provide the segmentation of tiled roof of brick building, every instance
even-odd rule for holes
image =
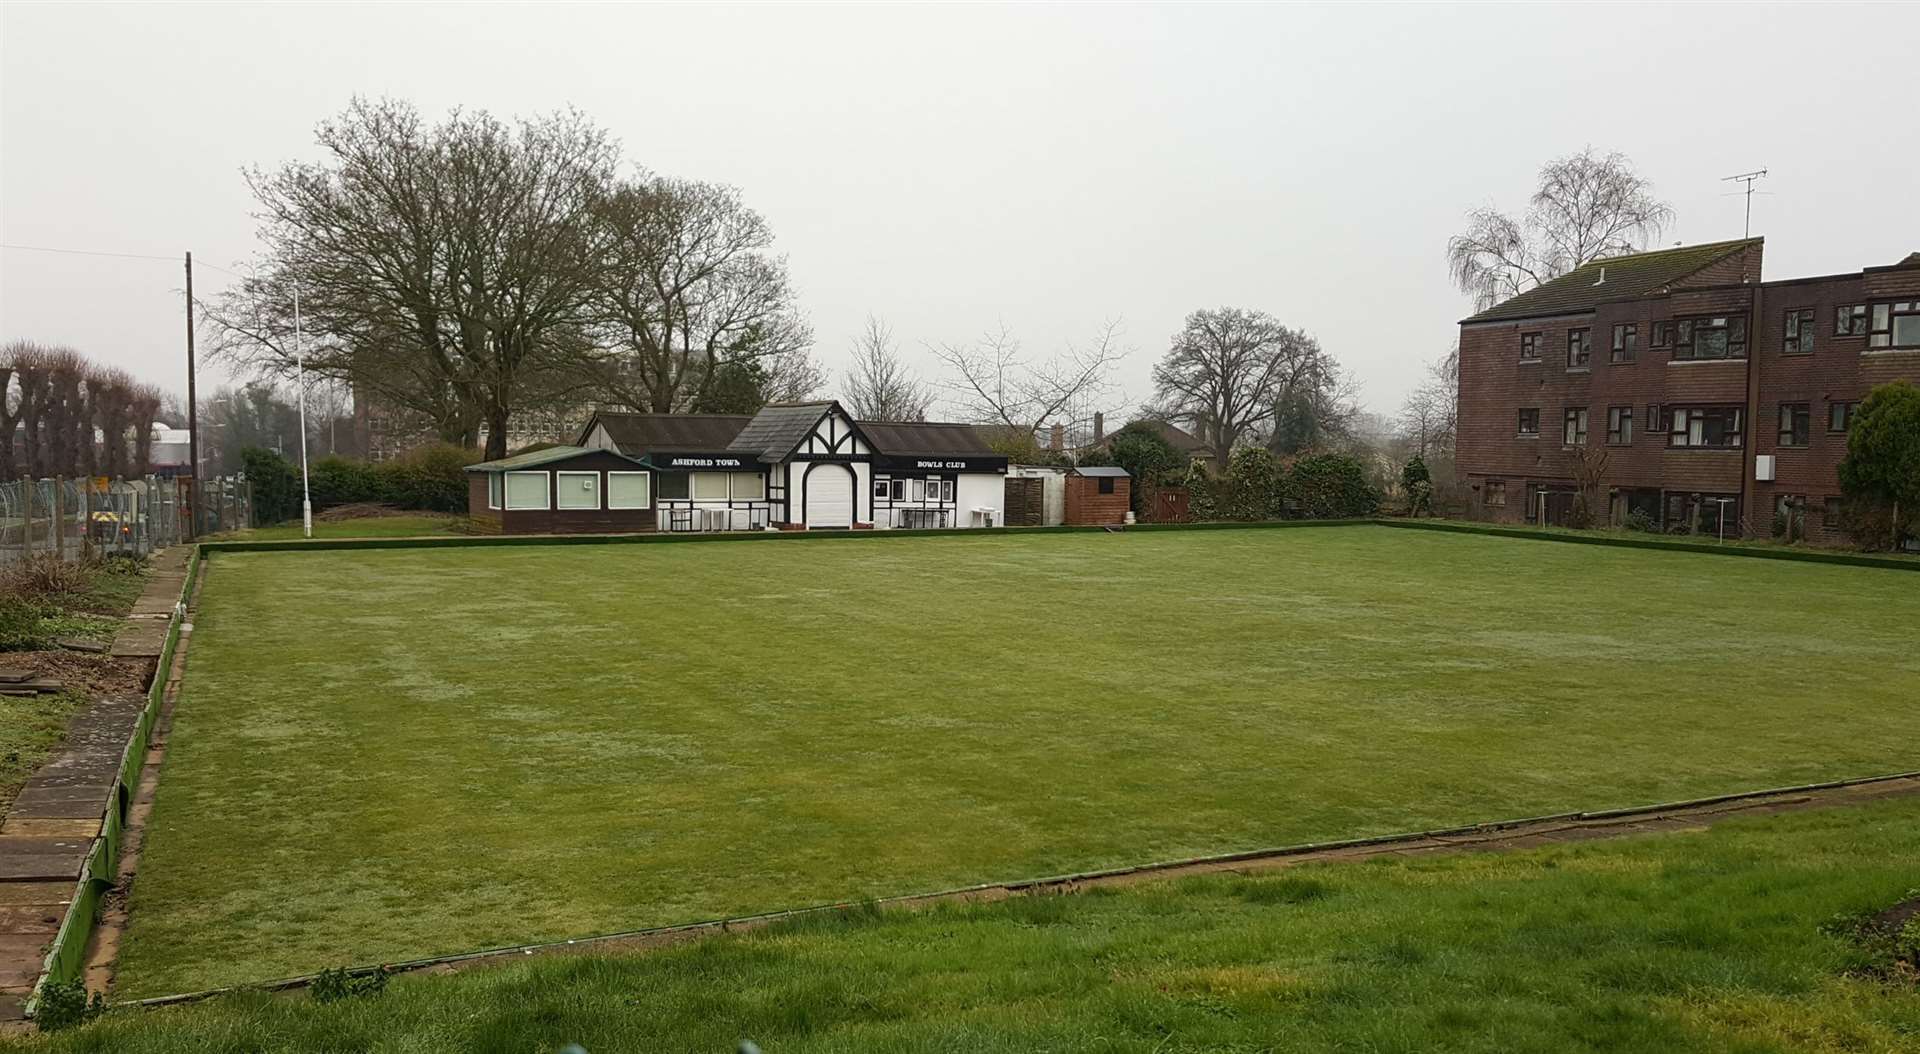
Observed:
[[[1755,238],[1704,244],[1598,259],[1463,320],[1467,323],[1550,316],[1590,311],[1602,301],[1613,301],[1655,293],[1727,257],[1762,242]]]

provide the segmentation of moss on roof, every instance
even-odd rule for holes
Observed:
[[[1762,239],[1754,238],[1703,244],[1598,259],[1461,321],[1467,323],[1496,321],[1567,314],[1589,311],[1600,303],[1651,294],[1750,246],[1761,244]]]

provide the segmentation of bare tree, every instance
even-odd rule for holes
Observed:
[[[891,330],[883,320],[869,314],[864,331],[854,341],[852,366],[845,375],[843,389],[847,407],[858,419],[886,421],[924,421],[932,402],[932,392],[900,359]]]
[[[443,440],[469,445],[484,422],[489,456],[503,456],[510,417],[515,407],[590,383],[580,368],[597,354],[588,329],[610,241],[597,210],[612,185],[618,150],[606,133],[572,110],[510,125],[488,114],[456,111],[432,128],[405,102],[355,100],[344,114],[317,130],[326,163],[250,172],[249,183],[262,208],[264,256],[257,274],[208,311],[217,353],[269,376],[292,375],[291,302],[297,286],[310,336],[306,368],[350,381],[388,403],[429,419]]]
[[[784,397],[817,389],[822,377],[806,355],[813,338],[795,303],[784,258],[772,254],[773,231],[759,214],[746,207],[736,189],[710,183],[646,176],[620,186],[598,206],[598,213],[609,234],[606,272],[596,301],[604,323],[605,343],[614,352],[596,376],[613,402],[650,412],[683,411],[705,399],[723,364],[753,362],[768,373],[771,388]]]
[[[1185,425],[1199,438],[1220,465],[1225,465],[1236,447],[1248,442],[1271,437],[1277,414],[1303,415],[1315,433],[1322,423],[1316,404],[1324,403],[1330,413],[1340,400],[1332,398],[1341,380],[1337,366],[1312,337],[1285,326],[1267,313],[1234,308],[1193,311],[1153,373],[1157,411],[1168,420]]]
[[[1522,222],[1488,205],[1468,212],[1468,228],[1448,241],[1447,254],[1452,280],[1483,309],[1601,257],[1638,251],[1651,244],[1674,219],[1673,207],[1654,195],[1652,183],[1636,174],[1630,161],[1620,152],[1598,155],[1592,147],[1546,164],[1540,172],[1540,182]]]
[[[1069,344],[1052,359],[1034,364],[1023,355],[1019,341],[1003,325],[973,344],[944,344],[928,348],[950,371],[943,384],[961,411],[978,423],[998,425],[1012,433],[1030,436],[1047,423],[1059,423],[1075,434],[1087,428],[1096,412],[1104,411],[1113,392],[1112,371],[1127,353],[1120,340],[1122,331],[1119,321],[1107,321],[1086,344]]]
[[[1427,461],[1439,453],[1450,453],[1454,445],[1457,428],[1458,398],[1458,347],[1457,342],[1451,351],[1429,367],[1429,377],[1407,397],[1399,413],[1399,432],[1418,456]]]
[[[1593,527],[1601,518],[1602,492],[1611,455],[1605,448],[1590,445],[1572,448],[1568,454],[1569,467],[1575,486],[1574,500],[1569,514],[1568,525],[1578,529]]]

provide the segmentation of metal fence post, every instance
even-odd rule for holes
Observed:
[[[20,481],[22,494],[22,551],[23,559],[32,559],[33,484],[30,478],[23,476]]]

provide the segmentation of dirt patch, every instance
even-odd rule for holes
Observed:
[[[1897,932],[1905,928],[1911,921],[1920,916],[1920,895],[1917,895],[1873,916],[1870,923],[1873,927],[1891,932]]]
[[[147,658],[130,658],[61,650],[45,651],[8,652],[0,656],[0,666],[31,671],[41,677],[62,681],[64,690],[81,692],[95,698],[110,695],[140,695],[146,691],[154,660]]]
[[[392,505],[380,503],[355,503],[330,507],[314,514],[315,521],[333,522],[368,518],[434,515],[417,511],[404,510]]]

